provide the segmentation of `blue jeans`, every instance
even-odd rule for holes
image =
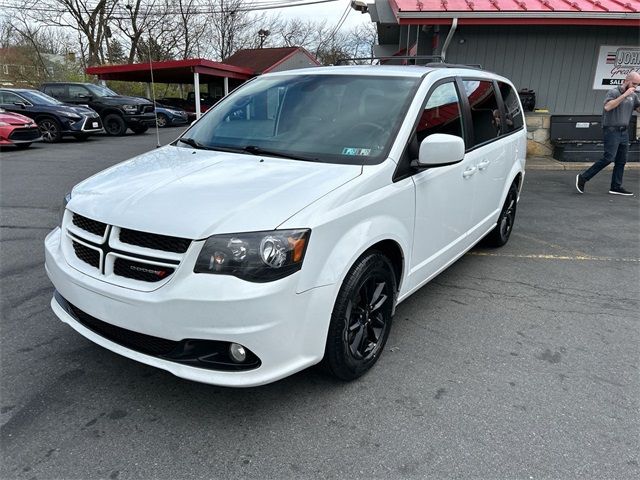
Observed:
[[[596,162],[581,175],[586,182],[595,176],[599,172],[613,161],[615,162],[611,181],[611,189],[621,188],[625,164],[627,161],[629,142],[628,129],[617,127],[603,127],[604,150],[604,154],[602,158]]]

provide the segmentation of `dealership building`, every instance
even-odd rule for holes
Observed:
[[[354,8],[367,11],[377,26],[379,44],[375,48],[376,56],[403,58],[386,62],[420,64],[431,61],[426,56],[442,57],[446,62],[475,65],[503,75],[513,81],[518,90],[528,90],[522,97],[531,100],[535,94],[535,111],[527,112],[530,154],[551,154],[553,145],[569,141],[597,142],[602,138],[600,121],[605,91],[621,83],[628,72],[640,70],[640,0],[376,0],[364,7],[353,2]],[[639,134],[636,122],[635,135]]]

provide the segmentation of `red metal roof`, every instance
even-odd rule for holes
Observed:
[[[243,49],[223,60],[225,64],[233,65],[245,68],[253,71],[258,74],[262,73],[266,73],[299,51],[307,55],[313,63],[319,65],[319,62],[308,53],[304,48],[298,47],[281,47],[277,48]]]
[[[162,83],[193,83],[193,72],[205,75],[246,80],[254,76],[254,72],[249,69],[203,59],[189,59],[183,60],[152,62],[154,81]],[[114,65],[90,67],[86,69],[86,74],[98,75],[101,80],[114,80],[151,82],[150,68],[149,63],[134,64]]]
[[[458,19],[458,24],[564,24],[640,26],[640,0],[388,0],[393,11],[400,24],[450,24],[453,17]]]

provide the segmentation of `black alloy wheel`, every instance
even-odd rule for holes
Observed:
[[[61,129],[60,123],[54,119],[49,117],[47,117],[42,119],[37,122],[38,127],[42,135],[44,142],[51,143],[59,142],[62,138]]]
[[[105,117],[103,122],[103,126],[107,134],[113,136],[121,136],[125,134],[127,127],[123,119],[120,115],[114,114],[110,114]]]
[[[166,115],[162,114],[163,113],[158,113],[157,116],[157,126],[161,128],[167,127],[169,125],[169,121]]]
[[[495,228],[488,234],[484,243],[488,246],[493,247],[503,247],[508,241],[512,232],[515,221],[517,205],[518,187],[515,181],[510,188],[506,198]]]
[[[390,332],[397,292],[397,284],[393,268],[387,257],[378,252],[368,252],[359,259],[349,272],[340,290],[333,311],[326,344],[323,366],[333,375],[344,380],[352,380],[362,375],[373,366],[380,356]]]

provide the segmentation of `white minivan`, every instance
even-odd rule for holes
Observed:
[[[79,183],[66,198],[61,223],[45,240],[46,270],[56,290],[51,305],[56,315],[85,337],[114,352],[190,380],[225,386],[252,386],[272,382],[321,362],[328,372],[344,380],[355,379],[372,367],[383,351],[396,306],[484,238],[487,244],[499,247],[509,241],[525,167],[526,133],[522,108],[516,91],[508,79],[479,69],[444,64],[431,66],[353,66],[317,68],[269,74],[253,79],[221,101],[173,143],[114,166]]]

